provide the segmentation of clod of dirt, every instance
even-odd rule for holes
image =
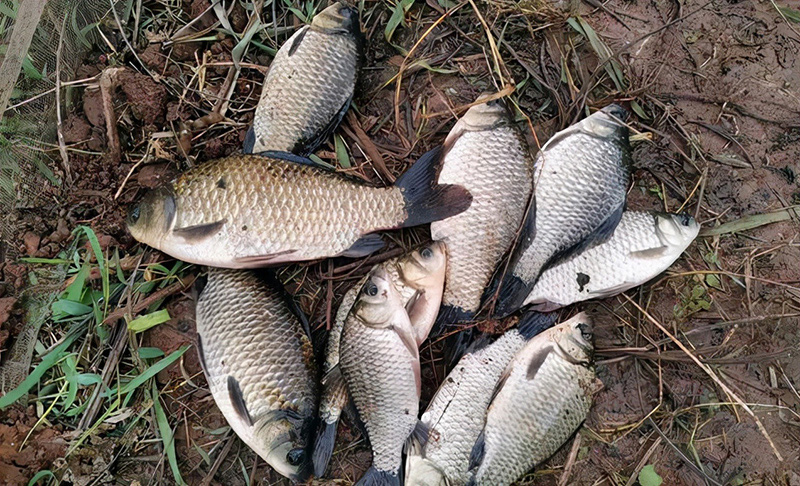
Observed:
[[[63,218],[59,218],[56,230],[47,237],[50,242],[60,243],[64,241],[69,237],[71,233],[67,224],[66,220]]]
[[[164,86],[158,83],[148,76],[136,72],[131,70],[126,69],[118,73],[118,82],[126,96],[135,117],[146,124],[155,124],[157,120],[164,115],[166,103],[166,90]]]
[[[165,69],[166,65],[167,57],[162,51],[162,44],[158,43],[150,44],[144,51],[139,54],[139,56],[144,64],[151,69],[161,72]]]
[[[87,120],[93,125],[99,127],[103,127],[105,124],[105,120],[103,110],[102,96],[99,90],[90,90],[88,89],[84,91],[83,100],[83,109]]]
[[[39,247],[41,239],[39,235],[30,231],[25,233],[23,237],[23,241],[25,248],[25,250],[28,256],[34,256]]]
[[[91,125],[83,118],[72,114],[63,124],[62,132],[66,143],[75,143],[87,140],[91,135]]]
[[[194,24],[198,30],[203,30],[213,25],[216,19],[213,13],[209,8],[212,3],[208,0],[194,0],[189,7],[189,14],[193,20],[202,15],[202,17]]]
[[[12,297],[7,297],[3,298],[0,298],[0,325],[4,324],[7,321],[11,314],[11,312],[17,300],[16,298]],[[2,346],[2,342],[0,340],[0,346]]]
[[[173,179],[178,173],[173,164],[165,163],[159,163],[146,165],[137,173],[137,181],[142,187],[149,188],[154,188]]]

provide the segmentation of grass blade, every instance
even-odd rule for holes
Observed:
[[[128,330],[137,333],[144,331],[162,323],[169,321],[171,318],[167,309],[162,309],[157,311],[137,318],[128,323]]]
[[[178,485],[186,485],[181,476],[177,461],[175,448],[173,431],[169,424],[166,414],[161,404],[158,391],[154,382],[152,391],[153,399],[153,404],[157,423],[169,464],[175,480]]]
[[[791,212],[800,206],[792,206],[781,210],[773,212],[746,216],[739,219],[725,223],[719,226],[702,230],[699,236],[715,236],[730,233],[736,233],[745,231],[776,222],[785,221],[791,219]]]

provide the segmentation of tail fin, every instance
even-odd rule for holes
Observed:
[[[330,461],[334,447],[338,421],[331,423],[321,421],[317,431],[312,458],[314,476],[319,478],[324,475]]]
[[[386,471],[380,471],[371,466],[355,486],[401,486],[399,474]]]
[[[470,207],[472,200],[472,195],[462,186],[445,184],[437,185],[436,181],[439,163],[443,148],[438,147],[425,154],[394,183],[401,191],[405,201],[406,219],[403,223],[403,227],[415,226],[448,218],[464,211]]]
[[[533,311],[529,311],[521,317],[516,330],[527,340],[528,340],[553,326],[557,319],[558,313],[554,312],[544,313]]]
[[[518,277],[508,273],[504,278],[495,304],[493,318],[504,318],[511,314],[523,306],[525,300],[533,288],[534,284],[529,284]]]

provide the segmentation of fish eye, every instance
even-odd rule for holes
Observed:
[[[137,204],[129,213],[128,217],[130,222],[135,224],[138,220],[140,216],[140,205]]]
[[[288,463],[292,466],[298,466],[304,461],[305,457],[305,450],[298,448],[290,450],[287,454],[286,459]]]
[[[433,252],[431,248],[426,246],[427,247],[422,248],[420,252],[420,255],[425,259],[429,259],[433,257]]]
[[[577,325],[577,326],[580,331],[583,338],[588,341],[591,340],[591,333],[588,325],[584,323],[581,323]]]
[[[376,296],[378,293],[378,287],[371,281],[367,283],[367,284],[364,291],[365,291],[366,295],[371,296]]]
[[[680,213],[680,223],[684,226],[689,226],[691,221],[691,217],[687,214],[686,213],[682,213],[681,215]]]

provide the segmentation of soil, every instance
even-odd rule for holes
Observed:
[[[634,485],[641,467],[652,464],[666,485],[747,484],[800,485],[800,330],[800,250],[796,214],[791,219],[720,237],[700,237],[666,274],[624,296],[580,306],[596,319],[597,376],[604,383],[583,430],[520,484]],[[647,136],[634,143],[634,180],[627,205],[631,208],[690,212],[706,227],[800,203],[800,26],[782,18],[772,1],[610,1],[597,8],[590,2],[572,6],[617,56],[627,84],[616,88],[596,52],[566,21],[568,11],[540,7],[547,2],[483,3],[478,6],[500,47],[503,76],[519,83],[514,98],[532,123],[526,134],[533,146],[583,116],[586,105],[596,108],[617,100],[631,109],[631,128]],[[194,124],[216,105],[237,40],[214,31],[199,41],[167,43],[168,36],[154,27],[141,35],[135,49],[153,77],[130,55],[109,61],[111,53],[86,56],[77,77],[92,77],[111,65],[126,65],[113,99],[123,158],[110,163],[102,100],[96,86],[82,89],[62,124],[75,183],[46,206],[23,212],[19,233],[0,266],[0,350],[5,351],[22,326],[14,304],[27,279],[28,266],[10,255],[53,258],[70,243],[70,229],[81,223],[93,227],[103,245],[125,256],[140,250],[123,226],[127,207],[144,193],[194,164],[238,151],[261,89],[263,73],[247,67],[241,71],[223,124]],[[376,4],[364,18],[369,48],[356,99],[358,125],[370,136],[392,173],[398,176],[411,161],[441,141],[455,121],[454,113],[484,92],[502,88],[483,26],[468,3],[430,31],[413,55],[445,73],[413,65],[405,73],[399,95],[399,118],[395,120],[396,84],[388,84],[404,60],[383,35],[391,11]],[[101,431],[65,459],[67,448],[76,437],[73,422],[56,420],[35,426],[37,410],[16,405],[0,411],[0,484],[26,484],[37,470],[50,469],[72,484],[172,484],[172,476],[156,439],[127,444],[120,430]],[[157,376],[158,388],[172,427],[181,471],[188,484],[265,485],[288,484],[235,438],[227,439],[225,421],[209,393],[194,349]],[[329,312],[369,264],[328,284],[321,277],[353,261],[295,265],[281,275],[311,318],[318,346],[323,343]],[[192,295],[177,293],[165,303],[172,319],[143,333],[140,346],[161,348],[166,354],[196,341]],[[328,478],[314,484],[352,484],[369,465],[370,454],[360,431],[344,421]],[[408,52],[439,17],[440,1],[412,6],[407,27],[399,26],[391,41]],[[662,332],[631,304],[632,300],[683,342],[757,415],[765,430]],[[423,344],[424,403],[445,375],[442,341]],[[387,182],[367,163],[349,119],[340,130],[358,174],[377,183]],[[184,2],[175,31],[210,8],[209,0]],[[247,28],[248,12],[236,4],[229,17],[237,33]],[[513,322],[485,321],[477,325],[482,332],[499,333]],[[424,230],[391,233],[404,244],[425,237]],[[213,9],[194,22],[196,33],[215,25]],[[269,55],[251,48],[246,61],[267,66]],[[221,448],[234,441],[212,478],[209,474]],[[318,153],[324,160],[336,161],[330,140]],[[203,86],[192,80],[203,61]],[[298,25],[291,13],[282,25]],[[567,463],[573,445],[578,455]]]

